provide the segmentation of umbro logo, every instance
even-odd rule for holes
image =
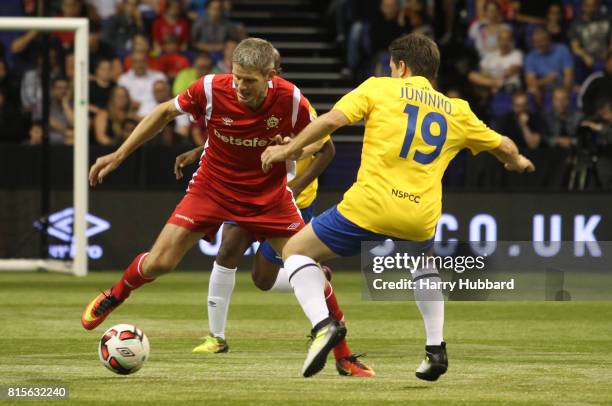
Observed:
[[[67,208],[63,210],[49,215],[48,219],[49,225],[47,229],[48,234],[65,242],[71,243],[74,239],[73,223],[74,217],[74,208]],[[89,238],[97,234],[104,232],[110,228],[110,223],[107,221],[88,213],[86,217],[87,222],[86,237]],[[40,223],[35,222],[36,227],[41,228]]]
[[[300,223],[291,223],[288,227],[287,229],[289,230],[293,230],[298,228],[300,225]]]
[[[225,125],[230,126],[232,125],[234,120],[228,117],[222,117],[222,120]]]

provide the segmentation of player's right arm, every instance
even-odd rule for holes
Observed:
[[[90,170],[89,177],[90,186],[94,186],[102,182],[106,175],[114,170],[132,153],[157,134],[170,122],[176,117],[182,114],[175,106],[174,99],[160,104],[139,123],[132,133],[116,151],[98,158]]]

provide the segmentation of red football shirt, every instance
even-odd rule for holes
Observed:
[[[264,173],[261,168],[261,155],[267,146],[271,145],[275,135],[290,136],[298,133],[310,123],[311,119],[307,100],[295,85],[279,77],[274,77],[268,84],[268,93],[263,103],[256,111],[252,111],[237,99],[236,92],[231,74],[210,74],[199,79],[175,98],[175,105],[179,111],[191,114],[195,120],[204,118],[206,132],[208,137],[198,171],[194,175],[188,190],[194,193],[207,191],[207,195],[223,204],[234,204],[238,212],[244,213],[250,210],[259,210],[281,198],[286,191],[287,168],[285,163],[276,163],[268,173]]]

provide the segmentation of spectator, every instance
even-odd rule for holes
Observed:
[[[159,63],[158,58],[151,54],[151,49],[149,39],[143,34],[136,34],[132,39],[132,53],[126,56],[124,60],[124,70],[127,71],[131,69],[132,65],[132,54],[137,53],[143,53],[147,55],[148,65],[150,69],[157,70],[161,70],[161,67]]]
[[[504,27],[499,32],[497,37],[498,43],[498,50],[488,54],[480,61],[480,71],[469,73],[469,78],[470,82],[488,89],[489,93],[493,93],[502,88],[511,92],[515,91],[521,87],[520,72],[523,62],[523,55],[521,51],[514,49],[512,31],[508,28]]]
[[[386,52],[391,41],[407,32],[405,24],[400,17],[400,5],[398,0],[381,0],[379,11],[375,16],[371,24],[370,33],[370,37],[373,55],[377,55],[381,52]]]
[[[28,8],[22,0],[4,0],[0,2],[0,16],[24,17],[25,15],[26,8],[30,9],[36,4],[30,4]],[[7,53],[2,52],[0,56],[4,59],[8,66],[13,67],[15,63],[13,56],[14,55],[10,52],[11,44],[23,33],[7,31],[0,31],[0,51],[7,50]]]
[[[89,99],[90,105],[88,110],[92,113],[97,114],[100,109],[105,109],[109,102],[110,96],[115,84],[112,78],[111,64],[109,60],[102,59],[97,62],[94,78],[89,81]]]
[[[504,20],[509,20],[513,19],[516,7],[515,0],[496,0],[496,2],[500,7],[501,13]],[[492,0],[475,0],[475,19],[481,19],[486,17],[486,8],[488,4]],[[474,17],[470,16],[470,20]]]
[[[191,124],[188,114],[183,114],[175,119],[173,123],[169,123],[162,131],[159,141],[160,145],[171,146],[176,143],[176,135],[182,136],[184,140],[188,137]],[[153,86],[155,99],[158,104],[170,100],[172,97],[168,83],[163,80],[157,80]]]
[[[612,49],[607,54],[605,68],[602,72],[596,72],[592,74],[586,79],[581,88],[578,100],[578,104],[582,109],[584,116],[589,117],[596,114],[596,106],[606,99],[612,101]]]
[[[43,53],[44,49],[52,50],[55,52],[60,53],[64,52],[61,42],[55,37],[51,36],[47,44],[45,46],[44,43],[43,36],[39,32],[33,31],[28,31],[14,40],[11,44],[10,51],[13,55],[14,66],[11,68],[17,71],[26,71],[35,68],[41,60],[40,57]]]
[[[228,73],[232,71],[232,59],[234,51],[238,43],[232,39],[225,41],[223,52],[223,58],[219,60],[213,69],[213,72],[218,73]]]
[[[185,139],[189,136],[189,133],[191,125],[190,115],[186,114],[177,117],[174,121],[174,125],[170,125],[171,128],[173,128],[174,132]],[[170,87],[166,81],[157,81],[154,85],[154,90],[155,98],[157,103],[162,103],[171,99],[172,97],[171,91]]]
[[[527,85],[528,91],[534,95],[539,102],[543,101],[541,96],[553,88],[561,86],[571,91],[573,84],[574,73],[572,56],[567,47],[563,44],[551,43],[550,34],[543,28],[540,27],[535,29],[532,36],[534,49],[527,56],[525,62],[525,80]]]
[[[236,21],[232,20],[231,17],[233,6],[233,0],[221,0],[222,4],[222,15],[226,20],[230,22],[231,25],[236,38],[238,41],[247,37],[247,33],[243,23]]]
[[[575,139],[576,131],[579,120],[579,114],[571,107],[570,100],[570,96],[568,92],[565,88],[555,88],[552,94],[552,108],[545,116],[545,120],[547,132],[547,144],[553,147],[558,147],[564,149],[570,149],[575,143]]]
[[[67,79],[61,77],[53,80],[51,84],[50,95],[49,120],[49,142],[53,145],[73,145],[74,135],[73,127],[74,123],[74,117],[71,102],[71,91],[69,87],[69,83]]]
[[[545,29],[550,33],[552,42],[563,43],[568,43],[567,34],[567,28],[566,23],[563,17],[563,12],[561,4],[550,4],[546,17]]]
[[[43,133],[42,124],[40,121],[37,121],[33,122],[29,132],[29,137],[27,143],[29,145],[38,145],[42,144],[43,138]]]
[[[61,4],[61,8],[60,17],[69,18],[74,18],[83,17],[87,18],[92,17],[87,14],[87,9],[84,4],[82,0],[62,0]],[[61,41],[63,48],[67,50],[71,49],[74,43],[75,32],[70,31],[65,32],[59,32],[52,34]]]
[[[512,139],[517,145],[519,149],[536,149],[540,146],[544,132],[544,126],[539,116],[528,111],[528,97],[523,91],[517,91],[512,98],[512,111],[503,116],[498,122],[497,129],[500,133],[505,135]]]
[[[485,17],[476,21],[470,26],[468,35],[480,57],[482,59],[488,55],[498,51],[498,37],[499,33],[502,28],[512,31],[511,27],[503,22],[500,5],[495,1],[492,0],[485,4]]]
[[[582,64],[586,67],[588,73],[594,69],[601,68],[607,51],[609,49],[612,32],[610,18],[599,13],[601,5],[600,0],[582,0],[582,15],[575,20],[571,25],[569,33],[573,53],[579,57]]]
[[[165,37],[163,45],[163,53],[158,59],[158,63],[160,70],[170,78],[170,80],[174,80],[179,71],[190,66],[189,60],[186,57],[179,53],[179,38],[173,34],[170,34]]]
[[[187,16],[189,20],[193,23],[199,18],[206,16],[206,4],[207,0],[189,0],[187,7]]]
[[[407,25],[411,28],[411,32],[425,35],[433,39],[434,35],[434,31],[426,11],[426,6],[424,0],[407,0],[404,7],[404,10],[401,17],[407,19]]]
[[[33,68],[38,56],[42,50],[40,33],[36,31],[28,31],[15,37],[10,45],[9,54],[12,58],[13,62],[13,68],[19,70],[25,71]],[[58,43],[60,42],[56,39]]]
[[[96,22],[90,22],[89,39],[89,74],[95,74],[95,70],[98,65],[98,61],[102,59],[110,61],[113,77],[117,79],[122,72],[122,67],[121,62],[117,56],[115,51],[112,46],[103,41],[102,40],[102,35],[100,25]]]
[[[138,103],[138,108],[137,113],[138,117],[143,117],[154,109],[157,104],[153,92],[153,84],[158,80],[166,80],[165,75],[158,71],[148,69],[148,56],[142,52],[132,53],[132,69],[122,75],[119,80],[118,84],[127,88],[131,98],[134,102]]]
[[[190,84],[202,77],[212,72],[212,60],[208,54],[204,52],[199,52],[195,58],[192,67],[186,68],[180,71],[173,83],[172,91],[175,96],[188,88]]]
[[[192,28],[192,35],[193,47],[200,51],[204,51],[210,53],[213,59],[218,59],[221,55],[224,46],[224,42],[228,39],[232,39],[236,41],[240,41],[240,35],[231,22],[222,17],[222,3],[218,0],[211,0],[207,6],[207,15],[198,19]]]
[[[118,13],[110,18],[105,25],[103,36],[103,40],[114,48],[120,55],[125,54],[130,47],[132,38],[138,33],[146,32],[142,16],[139,9],[140,0],[123,0],[123,2],[118,8]]]
[[[121,86],[117,86],[112,89],[111,95],[108,103],[105,109],[101,109],[95,117],[94,126],[94,133],[96,142],[100,145],[112,145],[121,142],[124,134],[123,126],[126,119],[136,120],[136,115],[132,107],[130,96],[127,89]]]
[[[608,99],[603,99],[597,104],[594,116],[589,117],[580,123],[580,127],[585,127],[591,130],[586,132],[585,136],[590,135],[592,138],[592,143],[599,145],[608,145],[612,144],[612,101]],[[591,140],[580,140],[584,143],[589,144]]]
[[[188,21],[181,17],[182,13],[182,6],[180,0],[166,0],[166,10],[164,14],[159,16],[153,23],[152,33],[154,50],[156,54],[160,51],[164,44],[165,39],[168,35],[172,35],[178,38],[178,48],[182,51],[186,50],[189,40],[189,26]]]
[[[42,85],[41,81],[42,57],[38,55],[37,62],[37,68],[25,72],[21,82],[20,94],[22,107],[26,112],[31,114],[32,120],[42,120]],[[61,48],[52,47],[48,50],[51,69],[49,75],[52,80],[61,76],[63,71],[63,64],[61,59]]]
[[[115,15],[120,4],[122,0],[87,0],[87,2],[90,6],[94,8],[97,14],[102,21],[102,23],[109,20],[113,16]]]

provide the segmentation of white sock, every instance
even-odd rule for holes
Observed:
[[[289,281],[294,291],[296,297],[306,315],[309,319],[313,327],[328,317],[329,317],[329,311],[326,304],[324,294],[325,278],[318,265],[312,258],[301,255],[291,255],[285,262],[285,267],[289,277]]]
[[[276,280],[274,284],[269,291],[272,292],[277,292],[282,293],[293,292],[293,288],[289,282],[289,276],[285,268],[280,268],[278,272]]]
[[[433,289],[419,288],[419,281],[425,278],[417,280],[414,292],[415,300],[423,319],[426,333],[426,345],[440,345],[443,340],[444,312],[444,298],[440,289]],[[439,273],[434,269],[423,269],[416,272],[412,275],[413,279],[423,276],[437,282],[440,277],[431,275]]]
[[[235,284],[235,275],[237,268],[226,268],[214,262],[209,282],[208,297],[208,319],[210,332],[215,336],[225,339],[225,329],[227,322],[228,310],[231,297]]]

